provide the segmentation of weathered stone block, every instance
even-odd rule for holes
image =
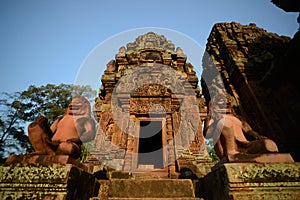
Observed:
[[[105,199],[97,197],[95,197],[90,200],[204,200],[201,198],[202,199],[198,198],[188,197],[170,198],[117,198],[119,197],[115,198],[107,198]]]
[[[198,161],[194,160],[182,159],[180,158],[176,160],[177,167],[180,174],[180,177],[185,178],[195,179],[195,177],[197,178],[201,178],[208,174],[211,170],[212,165],[213,167],[213,163],[212,161],[207,159],[206,161],[205,159]]]
[[[128,198],[157,198],[174,198],[191,197],[189,198],[195,197],[194,192],[193,184],[191,180],[187,179],[134,179],[115,179],[111,181],[109,193],[109,197]]]
[[[17,164],[13,165],[0,166],[0,199],[6,200],[11,199],[27,199],[25,200],[53,199],[57,200],[64,199],[80,200],[89,199],[90,197],[97,196],[99,186],[94,176],[75,166],[70,164],[63,165],[57,164],[52,164],[47,166],[43,166],[38,164]]]
[[[294,161],[290,154],[288,153],[265,153],[263,154],[240,154],[230,155],[226,156],[222,159],[214,166],[213,165],[212,170],[216,169],[217,168],[226,163],[294,163]]]
[[[6,164],[38,164],[43,166],[47,166],[53,164],[53,163],[62,165],[71,164],[80,168],[86,171],[87,169],[87,167],[83,164],[77,161],[73,158],[67,155],[54,155],[56,156],[48,155],[38,155],[30,154],[27,154],[23,155],[13,155],[9,156],[7,160],[6,159]]]
[[[300,163],[228,163],[221,166],[210,173],[200,180],[196,187],[196,195],[210,200],[217,200],[221,199],[226,200],[232,200],[249,199],[253,200],[260,199],[267,199],[272,200],[276,199],[287,200],[293,200],[300,199]]]

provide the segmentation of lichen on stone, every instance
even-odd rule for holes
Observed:
[[[50,180],[54,181],[54,182],[59,180],[62,181],[66,178],[68,170],[67,171],[66,166],[62,166],[56,165],[48,166],[26,165],[19,165],[15,166],[1,166],[0,169],[0,180],[2,183],[5,182],[44,182],[45,180],[49,181]]]
[[[230,168],[236,173],[236,177],[245,181],[260,181],[264,180],[264,182],[283,181],[289,180],[298,181],[300,180],[300,165],[295,165],[287,164],[281,163],[283,164],[252,164],[242,165],[237,168]]]

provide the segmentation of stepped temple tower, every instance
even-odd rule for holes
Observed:
[[[127,44],[127,47],[121,47],[114,60],[110,61],[101,79],[102,83],[94,108],[94,112],[99,125],[95,141],[95,148],[92,153],[98,160],[116,169],[126,171],[148,171],[159,170],[172,173],[179,169],[179,159],[187,155],[195,159],[202,160],[208,158],[202,132],[202,122],[206,115],[205,103],[198,85],[198,78],[192,64],[188,63],[186,56],[180,47],[175,48],[174,44],[163,36],[150,32],[139,37],[132,43]]]

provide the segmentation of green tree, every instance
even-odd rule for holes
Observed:
[[[14,102],[16,105],[25,106],[26,107],[24,115],[24,120],[28,121],[32,121],[37,117],[41,115],[49,117],[48,118],[50,124],[60,115],[64,114],[72,98],[77,95],[82,95],[86,97],[90,101],[94,100],[96,92],[89,86],[83,86],[62,84],[58,85],[48,84],[45,86],[38,87],[34,86],[30,86],[26,91],[21,92],[19,99]]]
[[[27,109],[21,106],[14,103],[16,98],[21,94],[19,93],[8,94],[2,92],[0,102],[0,136],[0,162],[3,162],[5,157],[10,154],[18,152],[25,153],[31,150],[31,146],[28,139],[27,135],[25,133],[23,124],[27,123],[22,119],[23,109]]]
[[[73,96],[82,95],[86,97],[89,101],[93,101],[96,93],[90,86],[83,86],[62,84],[58,85],[49,84],[39,87],[35,86],[30,86],[26,91],[14,93],[12,94],[2,93],[0,97],[0,161],[3,161],[6,156],[13,153],[26,153],[32,151],[32,148],[29,142],[27,134],[27,129],[25,132],[25,127],[32,121],[40,115],[47,116],[50,124],[59,116],[64,114]]]

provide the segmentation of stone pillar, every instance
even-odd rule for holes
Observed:
[[[168,163],[168,170],[170,174],[174,174],[176,170],[175,165],[175,152],[174,141],[174,137],[172,123],[172,116],[171,114],[167,114],[166,117],[166,133],[167,133],[166,137],[167,145]]]
[[[134,138],[135,124],[133,120],[134,120],[134,116],[132,114],[130,117],[128,132],[127,145],[127,149],[125,157],[124,167],[124,171],[132,171],[133,169],[133,162],[134,146]]]

